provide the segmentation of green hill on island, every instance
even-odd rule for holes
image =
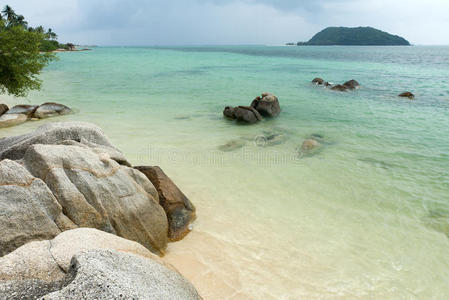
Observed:
[[[336,45],[381,46],[410,46],[410,43],[405,39],[399,36],[390,34],[386,32],[370,27],[357,27],[353,28],[343,27],[328,27],[315,35],[307,42],[298,42],[297,45]]]

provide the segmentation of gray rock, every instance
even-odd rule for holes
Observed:
[[[28,119],[31,118],[38,107],[37,105],[16,105],[7,111],[6,114],[21,114],[26,115]]]
[[[234,116],[235,109],[234,107],[228,106],[224,108],[223,114],[224,116],[230,119],[235,119],[235,114]]]
[[[118,236],[94,229],[88,228],[80,228],[72,230],[66,231],[60,234],[52,240],[36,241],[25,244],[14,251],[0,258],[0,281],[20,281],[41,282],[42,284],[62,281],[70,267],[70,262],[73,256],[84,251],[96,249],[111,249],[127,253],[132,253],[156,261],[170,269],[175,270],[172,266],[164,262],[160,258],[138,243],[118,237]]]
[[[27,121],[27,116],[23,114],[10,114],[6,113],[0,116],[0,128],[2,128],[9,127],[21,124]]]
[[[159,204],[158,193],[149,180],[140,172],[129,167],[120,165],[109,157],[107,153],[98,154],[85,145],[72,141],[70,145],[48,145],[36,144],[29,146],[23,159],[24,164],[31,174],[45,182],[61,205],[66,216],[79,227],[85,227],[96,228],[140,243],[156,253],[163,253],[166,246],[168,229],[167,218],[163,209]]]
[[[164,209],[167,216],[169,225],[168,235],[169,241],[176,241],[180,240],[191,231],[189,224],[193,222],[196,218],[195,208],[188,198],[184,194],[162,170],[160,167],[154,166],[140,166],[135,168],[141,172],[151,181],[158,191],[160,204]]]
[[[279,101],[277,97],[270,93],[264,93],[263,92],[262,97],[258,97],[251,102],[251,107],[252,107],[258,111],[262,116],[267,117],[275,117],[279,115],[281,110],[280,107]]]
[[[178,273],[171,270],[152,260],[131,254],[122,253],[112,250],[92,250],[75,255],[72,259],[71,266],[66,278],[66,285],[59,290],[42,297],[41,300],[72,299],[156,299],[201,299],[196,290],[189,282]]]
[[[34,117],[37,118],[41,119],[62,115],[66,115],[71,113],[72,111],[69,107],[65,106],[65,105],[52,102],[48,102],[39,106],[34,113]]]
[[[64,230],[74,228],[74,224],[62,214],[62,208],[43,181],[34,177],[22,166],[15,162],[5,159],[0,162],[0,257],[12,251],[30,241],[52,238]]]
[[[349,80],[342,85],[351,90],[353,90],[359,87],[360,85],[356,80],[352,79],[353,80]]]
[[[121,164],[130,166],[123,154],[111,144],[101,129],[93,124],[81,122],[57,122],[45,124],[34,131],[24,135],[0,139],[0,159],[7,159],[17,160],[22,158],[30,146],[34,144],[56,144],[76,142],[87,146],[97,153],[106,153],[114,160]]]
[[[9,107],[5,104],[0,104],[0,116],[1,116],[9,110]]]
[[[262,120],[262,117],[258,111],[252,107],[246,106],[239,106],[234,109],[234,114],[235,118],[238,122],[247,123],[251,124],[256,123]]]

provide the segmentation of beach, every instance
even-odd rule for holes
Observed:
[[[197,219],[190,234],[181,241],[169,244],[164,260],[174,265],[198,290],[205,299],[390,298],[443,298],[447,293],[449,206],[447,202],[449,175],[449,122],[447,116],[449,109],[449,47],[352,47],[312,47],[218,46],[214,47],[120,48],[97,47],[93,51],[57,54],[60,59],[47,67],[42,75],[43,89],[24,98],[15,99],[2,96],[2,102],[9,104],[36,104],[53,101],[67,105],[76,112],[71,115],[27,123],[0,130],[0,137],[24,134],[50,121],[86,121],[97,124],[134,165],[160,165],[197,208]],[[249,126],[240,126],[223,118],[222,111],[226,105],[247,105],[262,92],[271,92],[279,98],[282,111],[278,118]],[[310,84],[314,77],[322,77],[333,83],[356,79],[362,86],[357,90],[341,93]],[[302,155],[299,150],[303,141],[313,135],[320,136],[322,147],[312,155]],[[398,94],[411,89],[416,95],[415,100],[399,98]],[[226,152],[222,146],[233,141],[239,146]],[[275,144],[268,141],[271,135],[281,136]]]

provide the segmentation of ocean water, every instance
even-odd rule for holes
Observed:
[[[75,108],[76,114],[0,130],[0,137],[25,133],[47,122],[78,120],[92,122],[102,127],[111,140],[136,165],[160,165],[196,205],[198,217],[193,232],[181,242],[170,244],[165,258],[194,283],[205,299],[354,299],[448,299],[449,292],[449,47],[289,47],[241,46],[240,47],[96,48],[91,52],[64,53],[42,73],[43,89],[21,99],[1,97],[9,104],[57,101]],[[253,98],[266,91],[278,96],[282,109],[280,117],[250,126],[241,126],[222,118],[222,111],[225,105],[249,105]],[[362,84],[361,89],[346,93],[335,92],[309,83],[315,76],[338,84],[354,78]],[[302,154],[297,148],[311,135],[321,136],[322,148],[312,153]],[[415,93],[416,99],[412,101],[395,96],[407,89]],[[223,147],[230,142],[239,146],[234,149]],[[275,142],[266,139],[273,134],[278,135]]]

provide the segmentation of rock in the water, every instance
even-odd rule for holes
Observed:
[[[241,140],[232,140],[224,144],[219,146],[218,149],[221,151],[227,152],[236,150],[241,148],[245,146],[245,141]]]
[[[352,90],[355,89],[361,85],[355,80],[353,79],[351,80],[346,82],[342,85],[344,86],[348,89]]]
[[[251,124],[256,123],[262,120],[262,117],[258,111],[252,107],[246,106],[239,106],[234,109],[234,115],[237,121]]]
[[[9,107],[5,104],[0,104],[0,116],[1,116],[9,110]]]
[[[117,251],[139,255],[156,261],[172,269],[173,267],[165,263],[157,256],[138,243],[118,237],[118,236],[94,229],[88,228],[81,228],[72,230],[65,231],[52,240],[36,241],[25,244],[11,253],[0,258],[0,281],[38,281],[49,283],[61,281],[69,270],[70,266],[70,262],[73,256],[84,251],[95,249],[112,249]]]
[[[34,117],[37,118],[42,119],[55,116],[62,115],[70,114],[72,111],[69,107],[65,106],[65,105],[52,102],[48,102],[39,106],[34,113]]]
[[[16,105],[7,111],[6,114],[21,114],[26,115],[28,119],[31,118],[38,107],[37,105]]]
[[[63,230],[75,228],[74,224],[62,214],[62,208],[43,181],[33,176],[22,166],[15,162],[5,159],[0,162],[0,257],[12,251],[30,241],[52,238],[57,235]]]
[[[6,113],[0,116],[0,128],[9,127],[21,124],[27,121],[27,116],[23,114],[10,114]]]
[[[235,119],[235,114],[234,116],[235,109],[234,107],[228,106],[224,108],[223,114],[224,116],[230,119]]]
[[[195,208],[189,200],[163,171],[160,167],[140,166],[135,168],[144,174],[151,181],[158,191],[159,197],[159,202],[165,211],[168,219],[169,227],[168,236],[170,241],[177,241],[181,239],[190,232],[189,224],[196,219]]]
[[[312,80],[312,84],[313,83],[317,85],[321,85],[324,84],[324,80],[321,78],[316,78]]]
[[[275,117],[279,115],[281,110],[280,108],[279,101],[277,97],[270,93],[264,93],[263,92],[262,97],[258,97],[251,102],[251,107],[252,107],[258,111],[262,116],[269,117]]]
[[[131,254],[122,253],[112,250],[90,250],[79,254],[73,257],[69,271],[66,278],[67,285],[52,293],[48,294],[41,298],[46,300],[67,299],[96,299],[100,300],[115,299],[201,299],[196,290],[189,282],[178,273],[171,270],[152,260]]]
[[[301,150],[304,151],[310,151],[315,149],[320,146],[320,143],[317,141],[313,139],[308,139],[304,141],[301,147]]]
[[[93,124],[81,122],[56,122],[46,124],[38,128],[34,131],[24,135],[0,139],[0,159],[7,159],[17,160],[22,158],[30,146],[34,144],[49,144],[76,143],[80,143],[90,148],[98,154],[106,153],[114,160],[123,165],[130,166],[123,154],[111,144],[101,129]]]
[[[398,96],[401,97],[407,98],[411,99],[414,99],[415,97],[415,95],[413,93],[409,92],[405,92],[403,93],[402,93]]]
[[[345,92],[349,89],[346,86],[338,84],[339,85],[336,85],[332,87],[331,86],[331,90],[343,92]]]
[[[69,145],[47,145],[37,144],[29,146],[23,159],[24,165],[34,176],[43,180],[50,189],[62,207],[65,215],[75,224],[79,227],[88,227],[100,229],[140,243],[156,253],[163,253],[166,246],[168,228],[166,215],[159,203],[157,191],[151,183],[143,174],[136,170],[119,164],[110,158],[108,154],[98,154],[88,147],[80,143],[73,142]]]

